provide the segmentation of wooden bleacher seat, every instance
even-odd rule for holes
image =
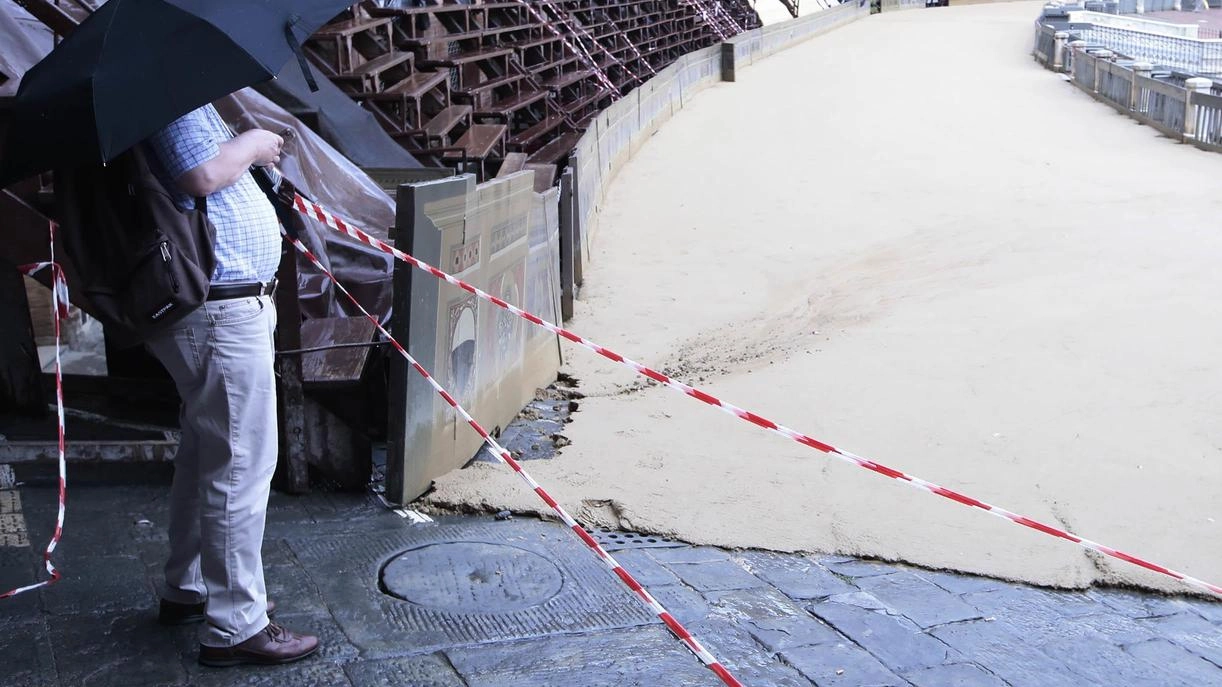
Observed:
[[[353,83],[363,93],[376,93],[382,90],[382,75],[396,68],[410,69],[410,65],[406,64],[415,57],[411,52],[392,52],[380,56],[355,67],[352,71],[333,77],[333,81]]]
[[[532,163],[551,164],[555,165],[566,159],[581,136],[581,132],[570,132],[562,135],[548,143],[532,154],[528,160]]]
[[[377,93],[372,93],[361,96],[361,99],[378,100],[398,100],[402,98],[417,99],[434,87],[447,81],[448,75],[445,71],[420,71]]]
[[[400,131],[420,129],[423,116],[421,101],[426,94],[438,87],[443,87],[448,95],[448,72],[421,71],[410,76],[382,91],[358,95],[359,99],[372,101],[376,104],[394,103],[397,108],[389,116]],[[379,111],[383,108],[372,108]]]
[[[527,129],[512,136],[509,141],[509,146],[514,149],[530,149],[552,131],[563,124],[565,118],[561,115],[554,115],[545,118]]]
[[[360,58],[353,45],[354,37],[366,32],[380,32],[385,29],[386,48],[393,47],[392,20],[388,18],[361,18],[341,21],[326,25],[312,35],[309,40],[319,42],[334,41],[336,63],[332,66],[337,74],[350,73]]]
[[[388,25],[393,21],[388,18],[362,18],[345,20],[326,25],[314,33],[311,37],[325,39],[350,36],[366,31]]]
[[[477,114],[510,114],[546,98],[550,94],[545,89],[535,91],[524,91],[509,98],[498,101],[488,106],[480,108]]]
[[[424,127],[424,133],[428,142],[437,141],[440,146],[445,146],[447,137],[457,126],[465,121],[469,129],[471,122],[472,108],[468,105],[452,105],[442,110],[429,120]]]
[[[593,75],[594,71],[591,69],[580,69],[568,72],[563,72],[550,79],[544,81],[543,85],[549,88],[558,89],[564,88],[580,81]]]
[[[482,81],[472,84],[468,84],[464,87],[457,89],[457,91],[466,95],[471,96],[486,92],[499,87],[510,85],[523,79],[529,78],[529,74],[510,73],[498,77]]]
[[[427,66],[437,66],[454,67],[472,62],[476,62],[513,54],[513,50],[509,48],[486,48],[478,50],[462,52],[433,60],[422,60],[421,64]]]
[[[483,160],[500,151],[508,127],[502,124],[474,124],[458,140],[455,145],[465,150],[468,158]],[[443,157],[447,159],[454,159],[459,157],[453,153],[446,153]]]

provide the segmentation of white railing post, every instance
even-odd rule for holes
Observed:
[[[1103,79],[1104,70],[1106,70],[1110,60],[1114,57],[1115,53],[1109,50],[1101,50],[1094,53],[1094,57],[1096,58],[1094,80],[1092,92],[1099,93]]]
[[[1068,43],[1067,45],[1069,58],[1066,62],[1066,71],[1072,74],[1074,61],[1084,48],[1088,43],[1084,40],[1076,40]]]
[[[1152,72],[1153,64],[1143,61],[1134,63],[1132,66],[1133,73],[1131,85],[1129,108],[1134,112],[1142,112],[1141,107],[1141,89],[1139,83],[1141,77],[1150,77]]]
[[[1086,40],[1076,40],[1068,43],[1069,53],[1069,60],[1067,61],[1066,70],[1069,74],[1071,80],[1080,88],[1082,87],[1077,78],[1076,65],[1078,61],[1084,53],[1084,49],[1087,44]]]
[[[1185,85],[1187,89],[1185,96],[1184,140],[1191,140],[1196,138],[1197,111],[1193,96],[1196,93],[1210,94],[1213,82],[1208,78],[1194,77],[1186,80]]]
[[[1069,36],[1068,32],[1062,31],[1057,31],[1054,35],[1054,47],[1053,62],[1052,66],[1054,71],[1063,71],[1064,63],[1064,52],[1066,43]]]

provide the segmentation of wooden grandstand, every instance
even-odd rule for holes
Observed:
[[[305,46],[313,62],[332,81],[370,111],[391,136],[426,165],[447,166],[478,173],[481,179],[526,167],[536,168],[550,185],[580,135],[599,111],[681,56],[759,25],[758,16],[745,0],[425,0],[369,1],[352,6],[344,16],[319,30]]]

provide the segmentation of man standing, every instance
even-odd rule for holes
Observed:
[[[182,210],[190,209],[196,198],[206,198],[206,213],[216,229],[216,264],[207,303],[146,343],[170,373],[182,399],[180,444],[171,491],[168,558],[159,620],[174,625],[207,620],[200,637],[199,662],[206,665],[281,664],[304,658],[318,650],[317,637],[296,634],[269,621],[261,552],[270,486],[277,459],[277,416],[274,359],[275,308],[271,299],[280,255],[279,224],[273,207],[249,169],[277,164],[283,143],[280,135],[254,129],[234,137],[213,106],[207,105],[179,118],[146,141],[159,176]]]

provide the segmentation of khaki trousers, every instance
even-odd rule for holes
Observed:
[[[169,371],[182,398],[180,447],[176,456],[168,526],[170,553],[165,569],[165,599],[181,603],[206,602],[206,621],[199,641],[207,646],[228,647],[248,639],[267,625],[266,594],[261,553],[270,486],[277,459],[277,415],[274,364],[275,307],[269,296],[209,301],[172,328],[146,343],[151,352]]]

